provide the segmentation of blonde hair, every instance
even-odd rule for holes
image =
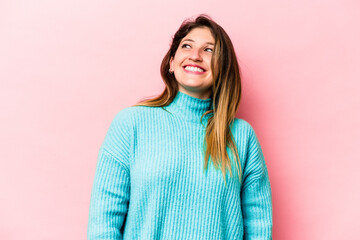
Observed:
[[[162,61],[160,70],[164,82],[166,86],[163,92],[158,96],[154,98],[141,101],[134,106],[142,106],[161,107],[169,105],[175,97],[178,91],[178,84],[173,74],[169,73],[170,59],[174,56],[181,41],[193,28],[205,27],[209,28],[215,40],[214,50],[211,65],[214,80],[212,88],[212,109],[204,113],[203,117],[208,114],[211,114],[207,122],[204,146],[204,153],[205,157],[204,166],[204,171],[207,169],[210,157],[213,164],[216,169],[221,169],[226,184],[226,171],[228,170],[232,177],[231,159],[227,150],[228,147],[235,158],[236,169],[241,180],[241,168],[240,161],[236,145],[230,129],[230,125],[234,120],[236,112],[240,102],[241,94],[241,86],[240,71],[234,49],[231,40],[222,27],[220,26],[209,17],[205,15],[200,15],[194,20],[185,20],[175,34],[170,48]]]

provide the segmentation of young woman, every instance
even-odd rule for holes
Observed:
[[[143,101],[119,112],[113,121],[99,152],[98,161],[91,199],[88,229],[88,239],[217,239],[272,239],[272,212],[271,191],[267,170],[261,149],[253,129],[246,121],[235,118],[240,99],[241,91],[239,67],[231,41],[223,28],[206,16],[201,15],[194,20],[186,20],[174,35],[172,44],[161,65],[161,74],[166,86],[162,94],[155,98]]]

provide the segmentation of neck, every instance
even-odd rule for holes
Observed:
[[[211,94],[211,89],[208,89],[208,90],[204,92],[205,91],[195,92],[187,91],[187,90],[179,85],[179,92],[185,93],[186,94],[195,98],[206,100],[206,99],[210,98]]]
[[[210,98],[204,99],[196,98],[180,91],[178,91],[173,101],[169,105],[165,107],[168,111],[176,115],[182,119],[188,121],[197,123],[201,123],[200,120],[203,114],[207,111],[212,109],[212,99]],[[202,118],[202,123],[208,119],[210,115],[208,114]]]

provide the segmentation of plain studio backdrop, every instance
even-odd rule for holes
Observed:
[[[169,47],[172,36],[185,18],[206,12],[225,29],[232,39],[242,71],[243,97],[237,116],[246,120],[253,126],[260,140],[268,167],[272,189],[274,217],[273,238],[277,240],[322,240],[357,239],[360,234],[360,189],[359,184],[360,150],[360,46],[360,3],[355,0],[283,0],[181,1],[57,0],[0,0],[0,7],[0,187],[0,239],[15,240],[19,239],[42,240],[85,239],[91,191],[99,149],[111,121],[118,111],[135,103],[143,98],[159,94],[164,87],[159,71],[161,61]]]

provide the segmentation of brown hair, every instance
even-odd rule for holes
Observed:
[[[200,15],[194,20],[188,19],[184,21],[174,36],[171,46],[162,61],[160,70],[162,78],[166,86],[163,92],[158,96],[154,98],[141,101],[135,105],[142,106],[162,107],[169,105],[175,97],[178,91],[178,85],[176,80],[174,74],[169,73],[170,60],[175,54],[182,39],[194,28],[205,27],[209,28],[215,40],[215,44],[211,62],[211,68],[213,75],[212,95],[211,93],[213,109],[206,112],[203,116],[207,114],[212,114],[207,123],[204,145],[205,156],[204,171],[208,166],[209,156],[217,170],[220,166],[225,181],[226,183],[226,170],[228,169],[232,177],[231,159],[227,151],[228,146],[235,158],[235,162],[239,177],[241,180],[241,168],[237,148],[230,129],[230,125],[233,121],[240,102],[241,94],[241,86],[240,71],[234,49],[231,41],[229,37],[222,27],[206,15]]]

